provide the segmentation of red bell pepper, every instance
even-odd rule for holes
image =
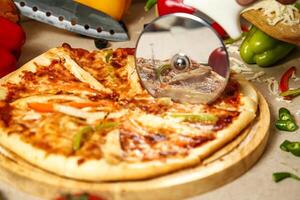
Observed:
[[[282,76],[280,80],[279,87],[280,91],[283,92],[287,91],[289,88],[289,80],[294,73],[296,72],[296,68],[294,67],[292,67],[288,69]]]
[[[8,74],[16,69],[16,65],[17,61],[14,55],[5,49],[0,47],[0,77],[2,77]]]
[[[17,51],[21,48],[25,41],[25,34],[23,30],[19,25],[12,22],[7,19],[0,17],[0,47],[6,48],[8,50],[12,52]]]
[[[18,59],[20,55],[21,49],[25,41],[25,34],[23,30],[19,25],[14,23],[3,17],[0,17],[0,78],[15,70],[16,68],[17,59]]]

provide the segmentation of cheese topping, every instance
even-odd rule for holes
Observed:
[[[55,105],[54,107],[56,111],[63,113],[67,115],[74,116],[74,117],[86,119],[89,124],[93,124],[96,121],[102,119],[106,116],[106,113],[104,112],[98,112],[92,113],[86,112],[80,109],[74,108],[69,106],[59,105]]]
[[[248,8],[243,11],[244,12],[251,10],[262,10],[264,15],[268,17],[267,21],[269,25],[274,26],[280,22],[286,25],[291,25],[289,26],[297,25],[300,23],[300,19],[296,18],[296,13],[299,13],[299,10],[294,6],[296,5],[284,5],[280,3],[275,0],[264,0],[256,3],[252,6]]]

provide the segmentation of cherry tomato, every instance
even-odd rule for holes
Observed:
[[[226,73],[228,73],[228,69],[227,68],[229,65],[228,60],[226,55],[226,51],[222,48],[217,48],[210,54],[208,64],[211,68],[212,67],[215,72],[224,77],[226,77]]]

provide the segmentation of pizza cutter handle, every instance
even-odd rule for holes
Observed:
[[[239,5],[236,1],[237,0],[184,0],[183,3],[187,5],[195,8],[201,12],[205,14],[214,20],[222,26],[224,30],[228,33],[230,37],[234,39],[240,37],[242,30],[241,32],[240,19],[239,21],[240,14],[241,10],[242,12],[243,7]]]

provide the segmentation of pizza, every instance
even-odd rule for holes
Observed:
[[[224,92],[216,101],[210,104],[190,104],[173,102],[169,97],[155,98],[149,95],[143,88],[137,75],[134,63],[134,49],[109,49],[90,52],[86,50],[73,48],[66,43],[60,47],[51,49],[0,80],[0,145],[7,150],[14,153],[26,161],[41,169],[61,176],[79,180],[94,181],[112,181],[137,180],[155,177],[200,164],[202,160],[217,151],[238,136],[255,118],[257,109],[258,97],[254,88],[246,81],[236,74],[232,74]]]

